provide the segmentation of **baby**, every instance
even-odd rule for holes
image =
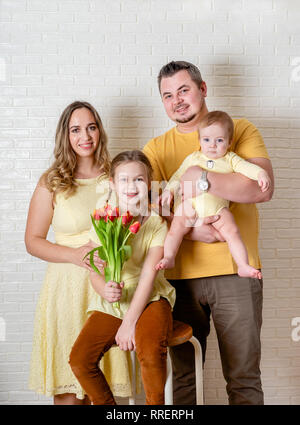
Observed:
[[[239,276],[257,278],[261,279],[262,275],[260,271],[249,265],[247,250],[242,240],[233,216],[229,209],[229,201],[215,196],[207,192],[209,186],[205,171],[197,186],[203,191],[201,195],[194,198],[184,200],[175,210],[174,217],[164,243],[164,256],[156,266],[156,270],[173,268],[175,264],[175,258],[183,238],[190,230],[190,227],[202,225],[203,217],[220,215],[220,219],[212,224],[221,234],[228,244],[231,254],[237,265]],[[207,114],[200,123],[199,132],[201,150],[194,152],[185,159],[180,167],[171,178],[162,194],[161,204],[170,206],[175,194],[180,188],[180,179],[187,169],[196,165],[206,170],[222,173],[238,172],[251,179],[256,180],[264,193],[269,187],[271,182],[268,173],[262,168],[243,159],[232,152],[227,152],[233,138],[234,126],[233,121],[227,113],[220,111],[214,111]]]

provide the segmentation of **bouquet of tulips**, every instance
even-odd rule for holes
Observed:
[[[121,271],[125,261],[129,259],[131,255],[131,246],[125,244],[131,234],[135,234],[139,231],[140,223],[133,218],[128,211],[120,216],[118,207],[113,209],[110,205],[106,204],[105,207],[94,211],[93,215],[91,215],[92,223],[96,233],[101,243],[101,246],[95,248],[88,253],[84,258],[89,256],[91,266],[95,272],[100,273],[94,262],[94,253],[97,251],[100,258],[106,262],[105,273],[105,282],[112,281],[120,284],[121,278]],[[119,302],[113,303],[114,307],[119,308]]]

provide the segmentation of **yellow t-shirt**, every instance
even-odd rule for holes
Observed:
[[[150,216],[144,224],[140,228],[137,234],[130,236],[127,243],[132,246],[132,255],[124,264],[121,274],[121,280],[124,281],[124,287],[122,291],[122,296],[120,300],[120,308],[116,308],[110,303],[95,292],[89,305],[88,311],[100,311],[122,319],[128,309],[139,281],[140,276],[144,262],[148,252],[151,247],[159,246],[163,247],[165,238],[168,231],[167,222],[153,211]],[[152,293],[150,297],[149,302],[158,300],[162,297],[166,298],[173,309],[175,302],[175,288],[165,279],[163,271],[159,271],[156,276]],[[92,232],[91,237],[96,243],[101,244]]]
[[[184,239],[176,257],[176,264],[174,268],[166,272],[166,278],[171,279],[188,279],[237,273],[236,265],[231,255],[226,242],[220,242],[209,244]],[[149,141],[145,146],[143,150],[152,164],[154,172],[153,180],[160,181],[168,181],[180,166],[186,157],[199,149],[199,136],[197,131],[190,133],[180,133],[175,127],[164,134]],[[259,229],[258,214],[255,204],[247,204],[231,203],[230,207],[240,231],[243,240],[248,250],[249,262],[255,268],[261,267],[258,251],[258,239]],[[262,138],[256,127],[246,119],[234,119],[234,135],[230,150],[245,159],[259,157],[269,159],[267,151]]]

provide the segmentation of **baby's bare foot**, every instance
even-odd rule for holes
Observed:
[[[248,277],[260,279],[262,278],[262,273],[258,270],[251,266],[247,264],[244,265],[239,267],[238,268],[238,275],[242,277]]]
[[[168,258],[164,258],[160,260],[160,262],[155,266],[156,270],[170,269],[174,267],[175,263],[174,259]]]

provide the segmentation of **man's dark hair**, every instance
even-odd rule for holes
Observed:
[[[170,77],[174,75],[178,72],[182,70],[186,70],[189,74],[192,80],[193,81],[197,84],[198,88],[200,88],[202,81],[203,81],[199,70],[196,66],[191,63],[184,61],[172,61],[162,67],[159,73],[158,78],[158,83],[159,89],[160,91],[161,79],[166,77]]]

